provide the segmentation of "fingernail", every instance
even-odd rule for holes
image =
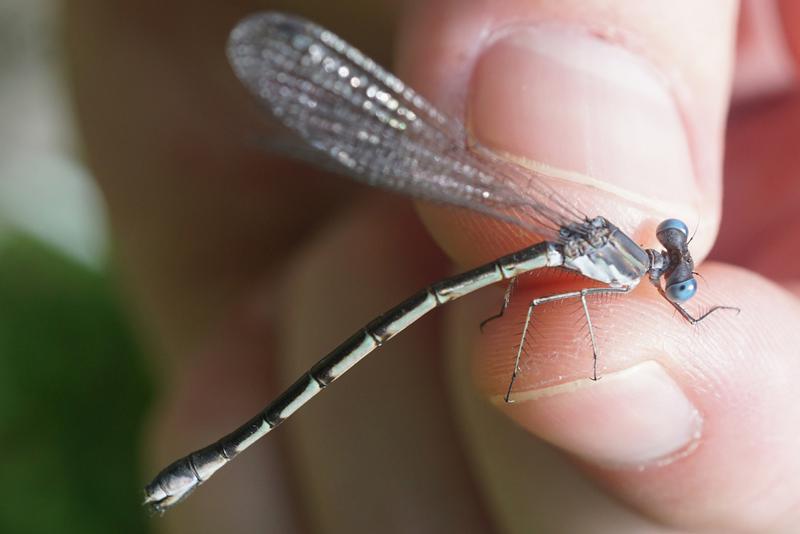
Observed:
[[[486,50],[477,62],[472,82],[467,120],[474,135],[484,144],[535,165],[544,165],[560,174],[612,184],[616,188],[664,201],[684,201],[695,189],[693,167],[689,142],[678,105],[664,77],[648,62],[625,48],[578,29],[544,25],[517,29],[501,37]]]
[[[678,385],[658,362],[650,360],[621,371],[605,375],[598,381],[585,379],[516,395],[513,399],[516,403],[509,405],[509,414],[518,422],[545,440],[571,453],[594,463],[617,466],[642,466],[669,461],[691,451],[699,438],[702,427],[702,419],[699,412]]]

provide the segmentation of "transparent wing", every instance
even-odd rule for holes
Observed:
[[[238,24],[231,34],[228,46],[229,59],[237,76],[276,117],[326,159],[324,167],[333,167],[362,182],[420,198],[464,207],[554,237],[562,226],[585,219],[534,172],[500,158],[487,149],[469,144],[467,132],[459,122],[445,116],[401,81],[332,33],[302,18],[273,12],[251,15]]]

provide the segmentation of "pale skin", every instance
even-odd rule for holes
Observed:
[[[737,305],[743,312],[688,326],[646,281],[629,295],[588,303],[599,343],[601,379],[590,389],[581,382],[591,375],[591,359],[574,306],[555,306],[544,312],[515,389],[534,393],[512,407],[486,402],[506,392],[520,322],[532,298],[582,287],[574,278],[544,276],[519,280],[506,315],[479,333],[479,322],[498,311],[503,288],[445,308],[387,345],[158,522],[163,532],[707,532],[793,532],[800,521],[800,330],[798,239],[800,100],[786,84],[800,63],[800,14],[792,1],[781,3],[771,26],[756,6],[748,6],[737,38],[737,3],[730,1],[437,1],[416,3],[309,2],[302,12],[376,57],[447,112],[461,115],[479,138],[518,157],[554,167],[574,183],[588,176],[596,187],[574,186],[575,203],[615,222],[642,243],[653,247],[653,228],[663,217],[678,216],[698,232],[690,245],[701,280],[692,311],[714,304]],[[373,316],[454,268],[473,266],[537,240],[506,225],[428,205],[416,211],[408,200],[368,190],[259,151],[248,139],[265,124],[224,61],[227,31],[246,13],[267,8],[292,9],[291,2],[240,2],[235,3],[64,2],[70,78],[87,159],[108,201],[120,273],[142,331],[150,340],[164,393],[154,408],[143,450],[143,480],[177,457],[220,436],[250,416],[308,366]],[[590,101],[596,122],[559,110],[559,123],[548,122],[553,104],[540,90],[550,82],[561,100],[583,98],[574,81],[538,64],[530,80],[515,49],[490,48],[491,36],[508,27],[556,28],[559,47],[565,34],[608,44],[612,64],[620,48],[659,74],[607,110],[618,91]],[[630,407],[650,406],[650,390],[626,369],[654,369],[692,409],[681,415],[673,404],[641,413]],[[656,450],[636,448],[690,412],[700,423],[684,445]],[[786,61],[776,61],[775,37],[786,35]],[[679,122],[659,102],[662,89],[678,110]],[[572,357],[551,358],[566,338]],[[690,155],[669,135],[676,123]],[[498,75],[522,101],[505,96]],[[625,109],[641,95],[650,107]],[[546,389],[559,382],[573,382],[567,389]]]

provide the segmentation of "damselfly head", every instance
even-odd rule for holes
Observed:
[[[662,245],[666,249],[669,263],[663,274],[665,281],[664,293],[670,301],[678,303],[685,302],[695,295],[697,288],[697,283],[693,276],[693,262],[687,246],[689,236],[688,227],[683,221],[676,219],[668,219],[659,224],[656,231],[657,238]]]

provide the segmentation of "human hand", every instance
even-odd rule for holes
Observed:
[[[535,392],[531,401],[505,407],[515,426],[474,393],[474,382],[490,398],[506,389],[520,317],[531,298],[579,283],[565,278],[536,278],[518,289],[507,317],[478,337],[477,324],[494,310],[496,298],[472,299],[394,341],[268,439],[268,444],[243,456],[166,517],[174,531],[300,530],[307,525],[323,531],[595,532],[790,531],[798,492],[794,449],[798,416],[792,388],[798,371],[796,335],[790,325],[800,312],[792,294],[745,270],[708,262],[698,268],[706,280],[695,303],[741,306],[741,316],[719,316],[695,328],[684,323],[650,286],[598,306],[592,317],[600,334],[602,380],[589,384],[591,357],[570,306],[546,309],[517,390]],[[87,3],[70,11],[77,95],[91,162],[108,198],[123,270],[161,348],[174,361],[156,431],[163,461],[169,461],[237,425],[336,344],[380,311],[447,272],[443,257],[403,200],[360,189],[249,149],[243,141],[258,122],[221,57],[227,31],[246,10],[220,7],[115,8]],[[397,41],[398,74],[448,113],[469,118],[470,129],[487,145],[551,167],[569,180],[593,180],[574,200],[612,220],[649,245],[658,219],[678,215],[699,227],[691,248],[697,261],[709,253],[719,224],[723,133],[733,49],[733,3],[656,3],[454,2],[423,3],[405,13]],[[789,214],[798,189],[791,179],[797,166],[790,141],[798,123],[795,96],[736,113],[729,132],[727,208],[717,254],[774,277],[791,289],[799,270],[785,252],[799,233]],[[531,236],[454,211],[426,205],[420,209],[429,230],[457,262],[470,266],[528,244]],[[374,5],[380,16],[348,4],[310,16],[375,55],[368,39],[357,39],[372,15],[388,27],[392,14]],[[501,28],[518,29],[483,50]],[[566,460],[538,438],[567,452]]]

